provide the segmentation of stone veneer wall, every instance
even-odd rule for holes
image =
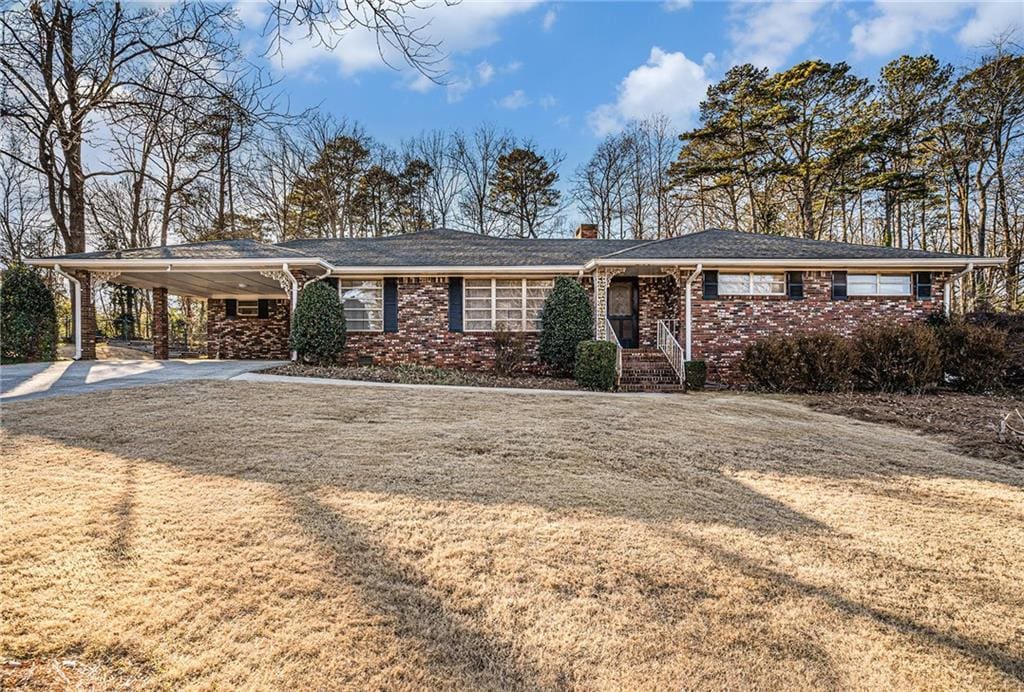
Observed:
[[[244,317],[227,318],[226,313],[226,300],[210,299],[208,303],[207,328],[207,353],[209,358],[226,359],[288,359],[290,355],[288,344],[290,325],[290,300],[270,300],[268,318]]]
[[[360,357],[370,357],[376,365],[417,364],[426,366],[472,370],[492,370],[495,355],[493,332],[448,332],[448,282],[446,277],[419,277],[398,280],[398,331],[393,333],[372,332],[348,332],[344,361],[349,364],[356,364]],[[527,333],[523,335],[526,348],[524,370],[535,373],[544,370],[537,357],[538,333]]]
[[[825,331],[849,337],[859,326],[879,321],[904,323],[925,318],[932,313],[943,309],[943,288],[946,275],[932,274],[932,300],[917,300],[912,298],[852,297],[845,301],[831,301],[831,271],[804,271],[804,300],[791,300],[783,296],[759,297],[724,297],[704,301],[702,281],[694,281],[692,288],[692,338],[693,358],[707,360],[709,381],[731,384],[742,384],[742,377],[737,370],[738,361],[748,344],[767,335],[787,335]],[[681,330],[680,343],[686,337]]]

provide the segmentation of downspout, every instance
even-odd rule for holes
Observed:
[[[75,307],[74,316],[75,350],[74,360],[80,360],[82,355],[81,311],[82,307],[81,301],[82,295],[81,284],[78,279],[67,273],[62,270],[59,264],[55,264],[53,268],[55,272],[68,280],[74,287],[74,292],[75,298],[74,303]]]
[[[702,263],[698,263],[693,273],[687,279],[685,286],[685,361],[689,362],[692,357],[692,305],[691,288],[693,283],[702,273]]]
[[[290,316],[293,320],[297,304],[298,292],[298,282],[294,275],[290,271],[288,263],[284,263],[282,266],[283,273],[287,276],[291,283],[290,298],[291,296],[291,307]],[[293,362],[297,360],[297,352],[293,349],[290,353],[290,358]]]
[[[944,312],[946,317],[949,318],[951,314],[952,290],[953,283],[958,281],[964,276],[973,271],[974,267],[974,263],[970,262],[962,272],[951,275],[944,285]]]

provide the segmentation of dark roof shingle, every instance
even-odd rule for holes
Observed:
[[[59,259],[100,259],[160,259],[173,260],[196,259],[284,259],[305,256],[300,250],[243,239],[241,240],[221,240],[157,247],[77,253],[60,256]]]

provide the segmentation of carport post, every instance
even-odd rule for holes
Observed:
[[[291,301],[291,308],[289,318],[293,321],[295,310],[297,305],[298,291],[298,282],[296,278],[291,272],[287,263],[282,264],[283,273],[288,277],[291,283],[290,295]],[[290,358],[293,362],[297,360],[297,352],[293,349],[290,353]]]
[[[169,328],[167,287],[154,287],[152,291],[153,297],[153,317],[152,330],[153,352],[154,359],[165,360],[169,359]]]
[[[74,337],[75,343],[74,360],[80,360],[82,356],[81,306],[82,293],[80,281],[73,276],[63,271],[59,264],[54,264],[54,271],[61,276],[68,280],[74,291],[73,305],[74,309]]]

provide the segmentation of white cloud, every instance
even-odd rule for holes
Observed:
[[[552,95],[546,95],[538,99],[537,103],[542,109],[547,110],[555,107],[559,104],[557,98]]]
[[[492,80],[496,72],[495,68],[487,61],[481,61],[476,67],[476,71],[479,85],[486,85]]]
[[[531,100],[527,96],[523,90],[519,89],[507,95],[498,101],[498,105],[502,108],[510,110],[515,110],[523,108],[531,104]]]
[[[778,68],[786,62],[794,50],[806,42],[816,30],[816,16],[824,3],[820,0],[809,0],[802,2],[791,2],[787,0],[773,0],[763,3],[735,3],[731,13],[732,25],[730,31],[732,46],[729,56],[731,64],[751,63],[759,67]]]
[[[500,1],[491,2],[439,3],[410,6],[409,26],[422,27],[421,38],[427,41],[440,42],[442,51],[449,57],[436,66],[445,72],[453,70],[453,58],[493,44],[500,39],[500,28],[503,22],[513,16],[526,12],[539,4],[539,0]],[[374,33],[367,30],[355,29],[344,35],[333,49],[319,45],[296,30],[285,36],[291,41],[283,43],[279,66],[286,72],[307,71],[321,64],[334,64],[342,75],[351,76],[367,71],[386,69],[388,65],[382,60]],[[411,89],[424,88],[424,81],[407,68],[403,70],[406,85]],[[385,58],[394,66],[403,67],[402,57],[385,45]]]
[[[512,74],[519,71],[523,64],[521,61],[511,61],[501,68],[502,74]]]
[[[671,12],[686,9],[692,6],[692,0],[665,0],[662,7],[667,11]]]
[[[966,47],[973,48],[986,45],[994,38],[1012,34],[1019,38],[1021,33],[1024,29],[1024,7],[1016,1],[1008,2],[983,2],[978,4],[973,15],[957,34],[957,41]]]
[[[558,15],[556,9],[549,9],[544,15],[542,19],[542,27],[545,32],[550,32],[553,28],[557,20]]]
[[[966,6],[960,2],[908,2],[885,0],[876,0],[874,4],[874,16],[853,25],[850,39],[858,56],[887,56],[912,47],[920,40],[933,33],[946,33],[956,25]]]
[[[266,9],[267,5],[263,0],[239,0],[233,5],[233,9],[238,19],[246,28],[258,30],[262,29],[265,24],[267,17]]]
[[[629,120],[640,119],[657,114],[665,114],[677,127],[686,127],[691,123],[711,81],[707,73],[707,67],[715,56],[708,54],[700,64],[689,59],[681,52],[667,52],[654,46],[646,63],[634,69],[619,83],[616,102],[603,104],[589,114],[588,120],[593,132],[602,136],[621,130]]]
[[[571,116],[567,115],[561,115],[556,120],[556,125],[561,128],[568,128],[571,124],[572,120]]]

